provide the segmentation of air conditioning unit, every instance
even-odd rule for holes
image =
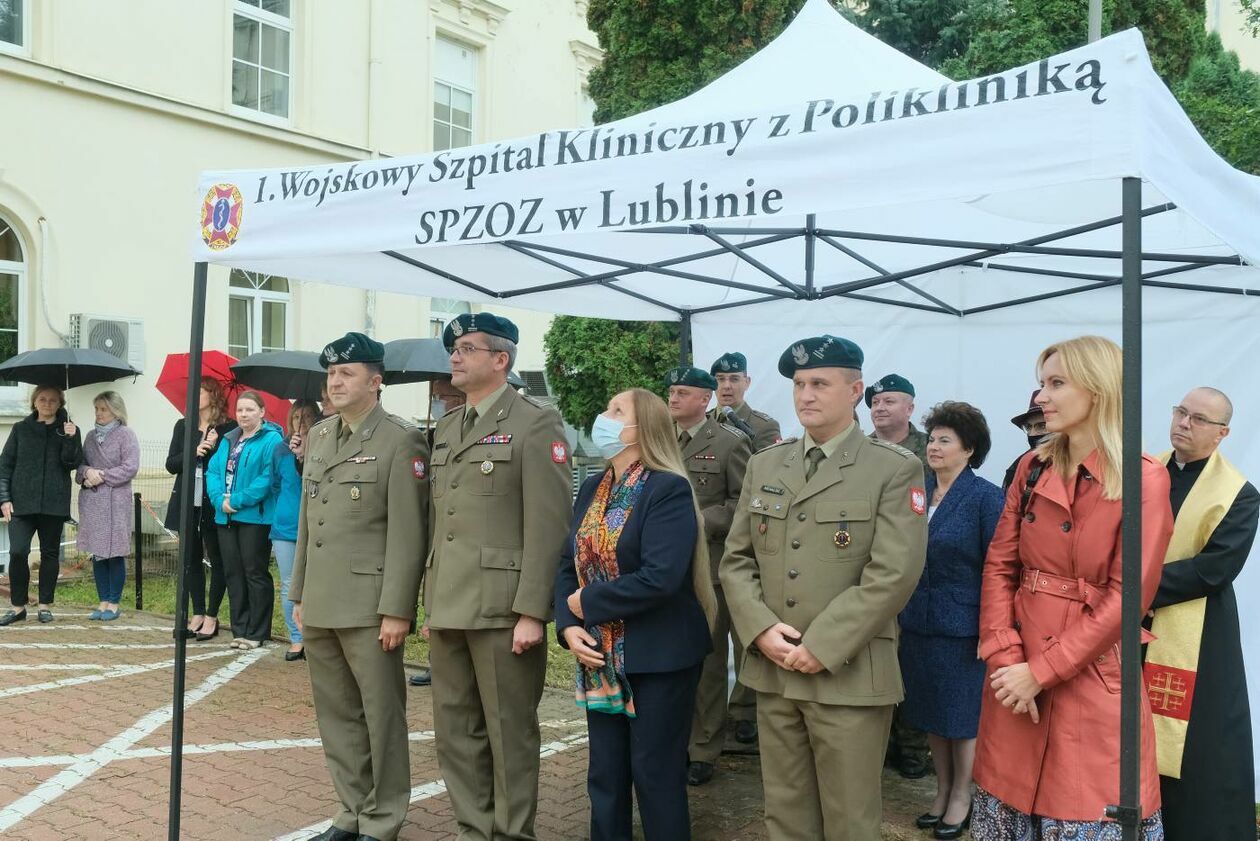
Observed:
[[[71,340],[75,347],[99,350],[110,354],[129,364],[137,371],[143,372],[145,359],[144,329],[142,320],[123,317],[86,314],[72,314],[71,319]]]
[[[545,371],[539,370],[522,370],[517,373],[525,384],[526,393],[545,405],[554,406],[556,402],[546,377]]]

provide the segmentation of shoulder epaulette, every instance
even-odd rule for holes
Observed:
[[[335,414],[328,417],[323,418],[312,425],[311,429],[312,431],[317,428],[325,424],[330,423],[337,420],[338,416]]]
[[[874,437],[868,437],[868,442],[896,453],[903,457],[917,457],[913,452],[899,445],[890,443]]]
[[[743,431],[736,428],[731,425],[718,422],[716,425],[721,429],[743,441],[752,441]]]
[[[416,424],[400,416],[386,412],[385,418],[406,431],[419,431],[420,427]]]
[[[771,416],[758,410],[753,409],[749,412],[754,416],[764,421],[773,422],[777,424],[777,421]]]
[[[783,445],[798,443],[800,439],[795,436],[784,438],[757,451],[758,454],[764,453]]]
[[[527,394],[521,392],[517,392],[520,399],[536,408],[543,410],[555,410],[555,407],[550,404],[542,402],[539,399]]]

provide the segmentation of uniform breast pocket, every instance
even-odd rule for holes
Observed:
[[[446,474],[448,469],[447,465],[451,452],[449,447],[444,446],[433,451],[429,460],[430,474],[430,492],[433,499],[441,498],[446,492],[448,478]]]
[[[775,555],[779,553],[786,539],[786,520],[790,504],[789,500],[777,497],[772,500],[766,500],[756,496],[750,503],[748,511],[754,549],[758,555]]]
[[[508,493],[512,484],[509,476],[511,472],[512,444],[477,445],[456,459],[468,462],[473,472],[468,482],[468,488],[471,493],[482,495],[491,495]]]
[[[349,463],[342,466],[336,478],[336,488],[333,492],[343,497],[344,510],[351,516],[363,516],[364,511],[376,510],[380,505],[378,482],[378,466],[372,463],[360,464]]]
[[[815,510],[815,520],[824,532],[819,541],[819,556],[822,560],[839,561],[859,560],[869,556],[872,536],[872,513],[870,501],[861,499],[818,502]]]
[[[700,459],[692,458],[687,460],[686,465],[689,479],[702,507],[722,501],[725,497],[725,488],[721,478],[722,470],[721,463],[716,459]]]

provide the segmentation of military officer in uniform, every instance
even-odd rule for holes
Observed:
[[[751,451],[751,442],[743,433],[706,415],[706,410],[717,384],[713,376],[697,368],[684,366],[670,370],[664,379],[669,394],[668,407],[675,426],[684,465],[703,516],[708,545],[712,579],[717,596],[718,614],[712,631],[713,649],[704,662],[697,692],[688,753],[688,784],[695,786],[702,785],[712,780],[716,762],[721,753],[725,736],[728,700],[727,656],[730,619],[723,600],[717,571]]]
[[[458,316],[447,325],[442,338],[451,354],[452,384],[466,395],[466,404],[443,415],[435,430],[431,470],[433,534],[424,585],[424,606],[429,639],[437,755],[463,841],[524,841],[535,838],[540,742],[537,708],[542,696],[546,662],[543,626],[551,618],[555,573],[571,519],[572,503],[568,449],[560,415],[509,388],[506,378],[515,361],[519,329],[508,319],[482,312]]]
[[[752,380],[747,373],[747,360],[744,354],[735,351],[721,355],[712,365],[710,372],[715,378],[717,385],[716,389],[717,403],[711,414],[720,422],[734,426],[751,438],[754,452],[774,444],[781,440],[780,425],[774,418],[749,406],[743,399]],[[730,408],[732,414],[728,415],[722,409]]]
[[[319,729],[330,773],[342,806],[329,829],[315,837],[324,841],[394,841],[406,815],[411,793],[402,644],[414,619],[423,559],[427,550],[428,483],[426,479],[428,451],[420,429],[384,411],[377,399],[383,371],[384,346],[361,333],[350,333],[325,347],[320,363],[327,369],[328,395],[338,414],[313,426],[308,435],[296,551],[289,593],[297,623],[302,627]]]
[[[794,405],[805,434],[752,456],[719,571],[733,623],[740,638],[748,641],[740,681],[756,690],[766,819],[770,841],[875,841],[880,838],[882,761],[894,704],[904,697],[896,649],[897,616],[914,590],[926,560],[927,520],[922,465],[908,450],[863,436],[853,411],[862,392],[860,347],[846,339],[826,335],[801,340],[788,348],[779,361],[779,372],[793,380]]]
[[[928,436],[916,428],[910,419],[914,409],[915,390],[913,384],[903,376],[893,373],[885,376],[865,389],[864,400],[871,413],[874,430],[869,437],[901,446],[914,453],[924,465],[926,481],[927,469],[926,449]],[[927,735],[905,723],[900,704],[894,716],[885,762],[907,779],[918,779],[928,775],[930,765]]]

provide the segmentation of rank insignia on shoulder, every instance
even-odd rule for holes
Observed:
[[[476,442],[478,444],[506,444],[512,442],[513,434],[499,434],[497,435],[489,435],[484,437]]]
[[[760,489],[761,491],[777,495],[782,495],[785,493],[785,489],[770,485],[762,485]]]

